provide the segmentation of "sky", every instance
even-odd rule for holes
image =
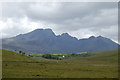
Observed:
[[[7,2],[0,4],[0,15],[2,15],[0,18],[0,32],[2,32],[2,36],[0,38],[6,38],[15,36],[19,34],[24,34],[39,28],[47,29],[45,28],[51,28],[56,35],[59,35],[63,33],[68,33],[72,36],[76,37],[79,39],[83,38],[87,38],[91,36],[97,36],[101,35],[101,36],[109,38],[116,42],[118,42],[118,3],[116,2]]]

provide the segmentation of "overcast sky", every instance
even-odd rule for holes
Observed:
[[[115,41],[118,41],[118,3],[116,2],[39,2],[35,3],[25,2],[11,2],[9,3],[2,3],[0,6],[2,10],[0,10],[1,11],[0,14],[2,13],[2,17],[0,17],[0,32],[2,32],[2,36],[3,38],[12,37],[16,35],[26,33],[38,28],[50,28],[54,31],[56,35],[63,33],[68,33],[72,36],[74,36],[80,39],[89,37],[93,35],[94,36],[98,36],[100,35],[111,39]]]

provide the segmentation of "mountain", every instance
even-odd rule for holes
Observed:
[[[117,49],[119,45],[111,40],[107,38],[100,36],[96,37],[92,36],[88,38],[84,39],[78,39],[75,37],[70,36],[68,33],[64,33],[60,35],[55,35],[53,31],[50,29],[37,29],[33,31],[25,34],[21,34],[14,37],[3,39],[2,40],[2,48],[5,49],[15,51],[21,51],[19,50],[23,51],[28,54],[39,53],[51,53],[49,54],[56,53],[67,53],[65,54],[71,53],[88,52],[92,52],[101,51]]]

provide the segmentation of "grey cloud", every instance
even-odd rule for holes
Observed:
[[[99,13],[100,10],[102,9],[106,9],[113,8],[117,7],[116,3],[105,3],[107,2],[101,3],[88,2],[83,3],[79,2],[78,3],[74,2],[73,3],[69,2],[65,3],[43,3],[45,4],[41,3],[5,3],[3,9],[5,13],[4,12],[4,16],[8,16],[6,15],[13,17],[13,16],[17,16],[17,17],[26,15],[27,16],[31,18],[31,19],[38,20],[42,20],[40,19],[52,22],[53,21],[54,23],[54,21],[59,23],[60,22],[64,21],[66,19],[71,19],[76,17],[80,17],[81,18],[87,15]]]
[[[101,11],[100,10],[104,9],[108,9],[118,7],[114,4],[118,4],[116,3],[58,3],[60,4],[56,3],[57,4],[59,5],[51,6],[53,5],[49,6],[48,7],[49,10],[50,8],[50,11],[44,10],[47,8],[44,8],[42,9],[43,6],[47,6],[46,4],[45,4],[41,6],[37,6],[37,10],[36,7],[35,8],[34,4],[31,4],[29,7],[29,9],[26,9],[26,12],[27,16],[31,18],[31,19],[38,20],[45,20],[52,23],[60,23],[60,24],[67,19],[71,19],[79,17],[80,18],[82,18],[86,16],[87,15],[92,15],[90,14],[95,15],[97,14]],[[40,5],[39,3],[35,5]],[[51,2],[50,4],[52,4]],[[31,10],[32,9],[34,10]]]
[[[2,8],[3,12],[2,11],[4,19],[11,18],[15,19],[19,24],[19,20],[17,19],[20,19],[24,17],[28,17],[29,19],[30,20],[36,22],[42,21],[46,24],[54,24],[57,26],[51,26],[53,29],[61,33],[62,32],[73,32],[71,33],[78,31],[83,32],[81,31],[87,29],[88,33],[91,32],[92,32],[96,35],[103,35],[111,38],[115,40],[117,40],[117,30],[116,32],[118,26],[117,25],[117,18],[118,16],[117,11],[118,3],[116,2],[60,2],[62,3],[58,2],[36,3],[27,3],[23,2],[25,3],[4,3]],[[112,31],[114,33],[112,33],[108,31]],[[109,29],[110,27],[111,29],[111,30]]]

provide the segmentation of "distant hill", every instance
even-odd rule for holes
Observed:
[[[50,29],[37,29],[33,31],[25,34],[21,34],[15,37],[8,38],[4,39],[2,39],[2,48],[5,49],[15,51],[15,50],[17,51],[21,51],[19,50],[26,52],[27,54],[42,53],[51,53],[49,54],[55,53],[59,53],[66,54],[71,53],[88,52],[93,52],[100,51],[113,50],[118,48],[118,44],[107,38],[100,36],[96,37],[92,36],[88,38],[84,39],[78,39],[75,37],[70,36],[68,33],[64,33],[60,35],[55,35],[53,31]]]

